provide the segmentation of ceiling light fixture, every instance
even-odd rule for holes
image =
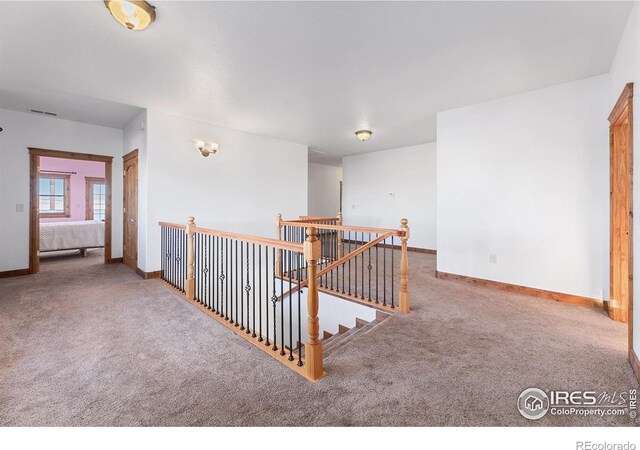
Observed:
[[[115,19],[122,25],[131,30],[142,30],[148,27],[156,18],[155,8],[146,1],[127,1],[105,0],[105,5]]]
[[[369,139],[372,134],[372,131],[368,130],[359,130],[355,132],[356,137],[360,140],[363,141],[367,141],[365,140]]]
[[[215,154],[218,152],[220,145],[216,143],[206,143],[203,141],[198,141],[196,145],[201,154],[205,157],[207,157],[211,154]]]

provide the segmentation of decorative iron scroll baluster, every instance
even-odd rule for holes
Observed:
[[[276,250],[274,247],[272,251],[273,259],[273,292],[271,298],[272,303],[273,307],[273,345],[272,350],[274,351],[278,350],[277,343],[276,344],[277,338],[277,322],[276,305],[277,301],[276,290]],[[268,339],[267,344],[268,346]]]
[[[251,291],[250,278],[249,268],[250,264],[249,259],[250,259],[249,250],[249,244],[247,241],[246,246],[246,283],[245,287],[246,295],[246,333],[250,335],[250,295]]]
[[[220,260],[221,270],[220,278],[221,288],[221,293],[224,297],[224,316],[225,320],[229,320],[228,301],[228,284],[225,284],[226,275],[225,274],[225,258],[228,266],[228,239],[225,237],[223,246],[221,248]]]

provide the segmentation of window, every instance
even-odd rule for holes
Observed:
[[[86,183],[86,220],[95,220],[104,221],[106,212],[106,187],[104,178],[85,177]]]
[[[70,217],[70,175],[47,174],[39,177],[39,212],[42,217]]]

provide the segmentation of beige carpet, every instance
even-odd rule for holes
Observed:
[[[100,252],[91,252],[87,259],[76,256],[58,257],[43,262],[41,274],[0,280],[0,425],[424,425],[631,425],[629,417],[546,417],[534,423],[521,417],[516,408],[517,397],[524,388],[535,386],[545,389],[625,390],[638,385],[626,360],[626,326],[609,320],[601,311],[489,290],[457,282],[434,279],[435,256],[410,253],[413,312],[407,316],[394,316],[331,354],[325,361],[328,376],[312,385],[169,291],[156,281],[142,281],[122,264],[102,266]]]

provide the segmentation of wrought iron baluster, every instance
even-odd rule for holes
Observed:
[[[378,304],[379,302],[379,266],[378,249],[378,245],[380,244],[376,244],[375,247],[375,258],[376,280],[376,286],[375,303]],[[376,235],[376,239],[378,237],[377,233]]]
[[[239,271],[239,261],[240,263],[238,248],[238,240],[235,240],[235,247],[234,280],[236,294],[235,297],[235,326],[238,327],[239,325],[239,315],[241,318],[241,314],[239,314],[239,310],[238,299],[241,298],[241,294],[239,280],[239,272],[241,272],[241,268]]]
[[[296,259],[297,263],[296,266],[298,275],[297,280],[298,319],[298,343],[297,347],[298,351],[298,359],[297,366],[303,366],[301,352],[302,348],[301,335],[301,293],[300,262],[300,258],[302,255],[298,253]]]
[[[386,256],[387,240],[386,237],[383,241],[383,305],[386,306],[386,300],[387,296],[386,289],[386,279],[387,281],[386,272],[387,260]]]
[[[371,272],[373,267],[371,263],[371,247],[369,247],[368,252],[368,267],[367,265],[368,273],[368,301],[370,302],[372,301],[371,292],[371,280],[372,282]],[[371,233],[369,233],[368,236],[368,241],[371,242]]]
[[[263,342],[262,327],[262,301],[261,299],[263,282],[262,281],[262,245],[258,245],[258,263],[259,285],[258,307],[259,311],[259,331],[258,342]],[[255,324],[254,329],[255,331]]]
[[[222,302],[224,314],[221,312],[220,316],[228,320],[228,310],[227,297],[225,287],[225,277],[226,279],[225,270],[226,245],[227,239],[221,239],[221,244],[219,248],[220,258],[220,273],[219,277],[220,285],[220,297],[222,298]]]
[[[250,293],[251,289],[250,280],[249,267],[250,263],[249,261],[250,257],[249,252],[249,244],[247,241],[246,246],[246,283],[245,287],[246,295],[246,333],[249,334],[250,332]]]
[[[288,298],[289,308],[289,353],[288,361],[294,361],[293,352],[293,319],[292,312],[293,306],[292,279],[292,275],[289,278],[289,294]],[[292,265],[291,256],[292,258],[291,250],[287,251],[288,255],[288,264],[291,272]],[[284,302],[284,296],[282,300]]]
[[[280,354],[285,356],[285,352],[284,348],[285,344],[284,337],[284,300],[283,296],[284,292],[284,278],[280,276],[280,284],[281,290],[280,288],[281,299],[280,303],[281,323],[281,349]],[[280,256],[280,264],[284,266],[283,250],[279,248]],[[283,273],[283,270],[280,271]]]
[[[240,242],[240,263],[239,267],[240,277],[240,291],[239,295],[240,299],[239,304],[240,302],[240,330],[245,330],[244,321],[244,295],[242,291],[244,290],[244,273],[243,269],[244,255],[244,246],[242,242]]]
[[[394,238],[395,237],[391,236],[391,308],[395,308],[395,304],[394,275],[395,269],[394,262],[394,255],[395,251],[394,244]]]
[[[272,303],[273,307],[273,345],[272,350],[274,351],[278,350],[277,343],[277,322],[276,305],[277,301],[276,290],[276,250],[274,247],[272,251],[273,261],[272,260],[273,268],[273,292],[271,298]]]

